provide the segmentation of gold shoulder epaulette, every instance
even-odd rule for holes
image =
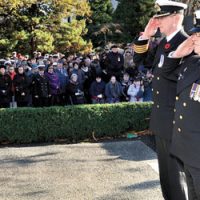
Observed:
[[[147,52],[148,50],[148,45],[149,47],[148,43],[143,45],[138,45],[134,44],[133,48],[134,50],[134,52],[141,54]]]

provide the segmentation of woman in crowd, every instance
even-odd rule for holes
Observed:
[[[142,82],[140,78],[136,77],[133,82],[134,83],[130,85],[127,92],[130,97],[130,102],[141,102],[143,101],[143,97],[144,89]]]
[[[25,73],[23,66],[19,66],[18,69],[16,76],[14,78],[13,82],[15,90],[15,96],[18,108],[19,107],[24,107],[28,106],[28,105],[30,94],[31,80]]]
[[[83,86],[79,83],[78,79],[78,75],[76,74],[72,74],[70,78],[69,84],[67,85],[66,94],[67,92],[66,96],[68,97],[69,101],[69,103],[73,105],[73,104],[77,105],[75,104],[84,104],[85,102],[84,94],[83,90]]]
[[[60,83],[59,78],[57,74],[57,73],[54,72],[53,64],[50,64],[47,68],[47,73],[46,71],[45,75],[47,78],[49,82],[50,90],[50,95],[51,95],[49,104],[50,106],[59,105],[59,101],[60,87]]]

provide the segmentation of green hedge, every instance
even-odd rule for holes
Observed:
[[[91,133],[95,133],[95,137],[117,137],[129,130],[133,130],[138,131],[146,129],[148,126],[148,120],[150,113],[151,103],[123,103],[121,104],[88,105],[42,108],[28,108],[6,109],[0,109],[0,142],[18,143],[49,142],[54,141],[57,139],[65,139],[70,142],[79,141],[93,137]]]

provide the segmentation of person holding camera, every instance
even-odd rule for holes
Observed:
[[[140,77],[136,77],[133,82],[129,87],[127,93],[130,97],[130,100],[128,101],[133,102],[142,102],[143,100],[144,87],[142,83],[142,81]]]

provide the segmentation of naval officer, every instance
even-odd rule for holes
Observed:
[[[200,120],[200,54],[200,9],[196,13],[196,23],[194,27],[190,32],[193,35],[180,45],[176,51],[169,54],[169,58],[165,59],[165,64],[168,69],[173,68],[180,66],[181,68],[178,79],[177,88],[177,92],[175,108],[175,113],[173,134],[172,141],[171,152],[175,157],[183,162],[183,169],[185,173],[188,187],[189,200],[200,200]]]
[[[153,104],[150,121],[150,130],[156,135],[156,144],[158,159],[160,180],[163,196],[165,200],[183,200],[187,199],[184,186],[185,185],[183,173],[180,172],[179,163],[172,155],[171,157],[169,150],[171,142],[173,125],[174,111],[176,91],[177,80],[171,80],[170,76],[166,76],[164,61],[170,52],[175,50],[188,36],[182,29],[182,24],[184,17],[184,11],[187,7],[187,5],[183,3],[166,0],[157,0],[156,3],[157,14],[152,18],[150,20],[141,36],[134,41],[134,60],[137,65],[142,63],[146,66],[152,67],[154,76],[152,84],[153,90]],[[155,33],[159,26],[159,28],[161,33],[165,35],[157,47],[153,49],[149,49],[149,40]],[[172,69],[175,73],[179,73],[176,70]]]

